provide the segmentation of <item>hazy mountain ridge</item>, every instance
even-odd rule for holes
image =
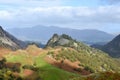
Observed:
[[[65,34],[69,35],[75,39],[79,41],[92,42],[90,43],[94,42],[92,43],[101,42],[107,42],[113,39],[114,37],[114,36],[105,32],[97,30],[89,29],[91,30],[87,29],[83,30],[75,29],[62,28],[53,26],[48,27],[46,26],[40,26],[42,25],[28,28],[16,28],[8,29],[6,30],[15,35],[17,38],[27,40],[25,39],[30,40],[44,42],[44,43],[48,41],[51,36],[55,33],[60,34]],[[44,34],[46,35],[43,35]]]

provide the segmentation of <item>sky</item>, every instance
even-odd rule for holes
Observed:
[[[37,25],[54,26],[69,28],[80,29],[96,29],[101,30],[107,32],[117,34],[115,33],[120,33],[120,0],[0,0],[0,25],[4,28],[13,28],[18,27],[22,28],[27,27],[32,27]]]

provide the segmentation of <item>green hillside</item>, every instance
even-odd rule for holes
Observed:
[[[70,77],[75,75],[75,74],[68,72],[65,71],[55,67],[50,64],[49,64],[44,60],[45,54],[43,54],[41,55],[36,57],[35,56],[33,60],[35,60],[32,62],[35,62],[37,67],[39,68],[37,72],[39,75],[41,79],[42,80],[68,80]],[[18,55],[16,56],[9,57],[6,59],[10,62],[20,62],[24,64],[28,64],[26,60],[25,60],[27,57],[27,55]]]
[[[86,44],[81,43],[83,42],[79,42],[73,39],[69,36],[64,34],[59,36],[60,35],[55,34],[48,42],[49,43],[45,46],[49,47],[53,47],[54,49],[58,47],[62,47],[61,50],[58,51],[58,54],[53,54],[54,53],[55,53],[53,50],[52,55],[53,59],[54,58],[57,60],[62,60],[60,59],[64,60],[67,59],[73,62],[75,61],[79,61],[81,64],[79,65],[85,67],[90,68],[91,71],[92,69],[92,72],[108,71],[120,71],[120,61],[118,60],[116,60],[108,55],[108,54],[103,52],[103,51],[93,48],[90,48],[92,47],[86,45]]]
[[[117,60],[111,57],[104,53],[91,53],[84,51],[79,52],[75,50],[70,49],[72,48],[67,48],[63,47],[60,51],[59,50],[57,55],[53,53],[55,52],[54,51],[50,54],[48,54],[53,56],[51,57],[53,57],[57,60],[62,60],[60,59],[64,60],[67,59],[73,62],[78,61],[80,62],[80,66],[87,67],[88,67],[94,72],[109,71],[120,71],[120,61]]]

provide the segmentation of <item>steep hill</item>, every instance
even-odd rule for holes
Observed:
[[[108,53],[110,54],[108,55],[111,55],[113,57],[120,57],[120,35],[119,35],[116,37],[111,41],[107,44],[102,47],[102,50]]]
[[[74,68],[76,69],[74,70],[83,71],[84,69],[89,71],[92,72],[108,71],[118,71],[120,67],[120,63],[119,61],[114,59],[105,53],[99,50],[86,45],[73,39],[69,36],[64,34],[63,35],[59,35],[55,34],[53,36],[48,42],[46,46],[46,48],[50,49],[48,48],[52,47],[54,49],[47,53],[51,57],[49,58],[54,58],[55,60],[52,59],[50,60],[57,61],[59,62],[56,62],[57,64],[61,61],[63,65],[63,70],[65,66],[64,65],[66,64],[66,59],[72,62],[74,62],[78,61],[80,63],[78,69]],[[61,65],[60,63],[59,65]],[[82,70],[81,69],[82,66]],[[65,64],[64,63],[65,61]]]
[[[17,39],[13,36],[4,30],[3,29],[0,25],[0,47],[7,48],[14,50],[24,48],[26,47],[26,44],[23,42]]]
[[[76,29],[62,28],[53,26],[47,27],[49,26],[44,26],[40,25],[40,26],[31,27],[27,28],[17,28],[7,29],[7,31],[8,31],[18,38],[21,39],[25,40],[38,41],[46,43],[53,34],[56,33],[60,35],[62,34],[66,34],[69,35],[75,39],[79,41],[83,41],[89,43],[105,42],[107,42],[113,39],[114,37],[114,36],[108,33],[101,31],[97,30],[87,29],[82,30]],[[46,35],[43,35],[44,34]]]

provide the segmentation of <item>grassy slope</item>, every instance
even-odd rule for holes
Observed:
[[[40,68],[40,74],[43,79],[44,80],[65,80],[70,79],[68,78],[74,74],[72,74],[70,73],[57,68],[49,64],[45,61],[44,60],[43,58],[45,57],[41,56],[39,58],[38,56],[36,60],[36,64],[39,64],[37,66],[41,67]],[[41,74],[41,72],[42,72],[42,73]]]
[[[53,66],[47,63],[44,59],[44,58],[46,55],[46,53],[44,53],[38,56],[34,57],[31,55],[26,54],[22,54],[22,53],[16,55],[12,55],[12,53],[6,56],[7,57],[7,61],[10,62],[21,62],[23,65],[26,64],[36,63],[36,67],[37,65],[40,69],[39,70],[39,74],[42,79],[43,80],[67,80],[71,77],[74,76],[78,76],[74,74],[60,69]],[[24,51],[22,52],[24,53]]]
[[[109,56],[108,54],[103,52],[103,51],[93,48],[92,48],[81,42],[79,42],[71,38],[70,36],[66,35],[65,34],[57,37],[57,33],[56,35],[52,35],[54,36],[49,40],[47,46],[45,47],[53,47],[55,49],[59,47],[59,48],[61,47],[62,49],[56,53],[59,53],[56,55],[57,54],[53,54],[57,52],[55,51],[47,53],[51,55],[57,60],[59,60],[63,59],[61,60],[67,59],[74,62],[74,61],[78,61],[82,64],[79,64],[84,67],[88,67],[87,68],[89,67],[92,71],[93,72],[109,71],[120,71],[120,61],[118,61]],[[64,42],[66,41],[61,42],[60,40],[62,39],[65,39],[69,41],[70,42],[63,44],[65,45],[60,45]],[[54,41],[54,37],[55,39],[57,41]]]
[[[120,61],[118,61],[112,58],[106,54],[98,53],[90,53],[78,52],[74,50],[67,48],[62,48],[59,52],[58,50],[59,55],[58,53],[55,57],[54,54],[52,54],[53,56],[54,57],[59,60],[59,59],[63,58],[61,59],[66,59],[70,60],[74,62],[75,61],[80,61],[81,64],[79,65],[86,66],[87,66],[91,68],[96,72],[105,71],[103,70],[108,71],[119,71],[120,69]],[[56,53],[54,51],[51,53]]]

